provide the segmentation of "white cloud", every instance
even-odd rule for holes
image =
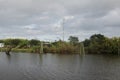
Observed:
[[[36,28],[36,24],[33,24],[29,25],[23,27],[26,29],[31,30]]]
[[[69,20],[74,18],[74,16],[64,16],[65,21]]]
[[[4,38],[9,36],[24,37],[29,37],[31,38],[38,37],[41,39],[46,37],[53,38],[54,38],[56,36],[62,37],[60,36],[62,33],[62,27],[63,19],[65,19],[64,28],[65,26],[66,39],[68,36],[69,35],[79,35],[83,36],[80,38],[84,39],[93,34],[90,32],[97,33],[102,33],[106,35],[111,37],[114,36],[120,36],[119,32],[120,28],[120,0],[43,0],[0,0],[0,34],[1,34],[0,38]],[[88,34],[85,33],[89,32],[88,33]],[[50,37],[53,36],[55,36],[54,37]]]

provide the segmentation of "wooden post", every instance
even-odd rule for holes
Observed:
[[[120,42],[118,39],[118,55],[120,55],[120,46],[119,48],[120,44],[119,42]]]
[[[80,43],[80,55],[85,55],[85,51],[83,43]]]
[[[43,42],[41,42],[40,51],[40,53],[43,53]]]

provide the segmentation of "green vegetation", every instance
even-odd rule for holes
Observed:
[[[79,50],[78,48],[80,47],[76,45],[75,46],[69,43],[70,42],[57,41],[58,42],[54,42],[48,46],[45,46],[44,48],[44,52],[49,53],[47,52],[54,53],[68,53],[66,54],[73,53],[79,53],[78,49]],[[78,45],[79,45],[79,44],[78,43]]]
[[[118,39],[117,37],[111,38],[106,37],[103,35],[99,34],[95,34],[93,35],[88,39],[87,39],[84,41],[83,41],[85,48],[86,53],[90,53],[89,54],[91,53],[98,54],[120,54],[120,36]]]
[[[43,43],[43,52],[46,53],[68,53],[66,54],[75,53],[79,53],[80,51],[79,52],[80,48],[79,50],[80,46],[80,43],[77,37],[71,36],[70,35],[69,42],[61,41],[61,40],[50,43],[51,42],[46,42],[42,41],[42,42],[38,40],[32,39],[33,40],[21,39],[8,39],[0,40],[0,42],[5,44],[5,45],[2,49],[1,47],[1,51],[7,51],[5,50],[9,47],[12,47],[12,51],[15,52],[25,52],[36,53],[40,53],[41,51],[40,52],[41,48],[41,43]]]
[[[95,34],[93,35],[88,39],[86,39],[82,42],[79,42],[79,41],[78,37],[72,36],[69,37],[67,42],[65,41],[61,41],[61,40],[53,42],[49,43],[51,42],[46,42],[34,39],[30,40],[24,39],[4,39],[0,40],[0,43],[4,43],[5,46],[2,48],[1,49],[0,47],[1,51],[5,51],[8,46],[12,47],[12,51],[15,52],[23,52],[36,53],[40,53],[41,51],[40,52],[42,43],[43,45],[43,52],[46,53],[68,53],[66,54],[75,53],[73,54],[77,53],[81,53],[79,52],[84,50],[80,50],[84,48],[81,47],[84,46],[85,48],[85,53],[92,54],[90,53],[95,54],[120,54],[120,37],[118,38],[119,37],[109,38],[104,36],[104,35],[99,34]]]

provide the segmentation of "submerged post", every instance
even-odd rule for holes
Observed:
[[[6,49],[5,53],[8,55],[10,55],[10,53],[12,49],[12,47],[8,46]]]
[[[43,53],[43,42],[41,42],[40,51],[40,53]]]
[[[85,53],[84,44],[82,43],[80,43],[80,55],[85,55]]]
[[[120,44],[118,40],[118,57],[120,54],[120,47],[119,49]]]

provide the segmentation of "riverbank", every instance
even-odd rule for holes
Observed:
[[[43,53],[47,53],[58,54],[80,54],[80,52],[70,49],[54,49],[52,48],[46,49],[44,47],[43,52]],[[40,53],[40,49],[38,50],[39,49],[30,48],[22,49],[16,48],[12,48],[11,52],[13,52],[20,53],[18,52],[27,53]],[[8,48],[0,48],[0,52],[6,52],[6,49]]]
[[[12,48],[11,52],[19,52],[28,53],[32,53],[33,52],[32,49],[22,49]],[[1,53],[2,52],[5,52],[7,48],[0,48]]]
[[[120,55],[120,37],[116,37],[110,38],[104,36],[104,35],[99,34],[96,34],[92,35],[89,39],[83,40],[85,41],[80,42],[77,37],[70,36],[69,41],[63,41],[61,40],[52,42],[48,42],[32,39],[33,40],[21,39],[6,39],[0,40],[1,46],[2,47],[0,51],[4,51],[9,47],[13,48],[12,49],[12,52],[19,52],[36,53],[50,53],[67,54],[85,53],[90,54],[107,54]]]

